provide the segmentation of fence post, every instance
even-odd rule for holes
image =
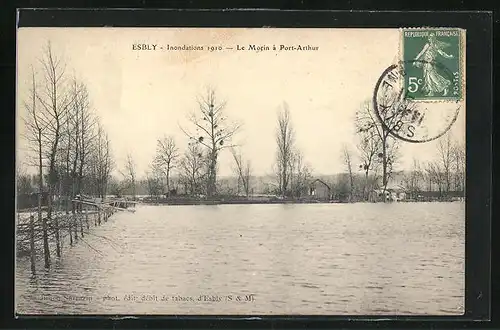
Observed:
[[[35,257],[35,253],[34,234],[34,217],[32,214],[30,217],[29,228],[30,226],[30,251],[31,271],[34,276],[36,274]]]
[[[78,230],[77,217],[76,212],[74,215],[73,213],[73,217],[72,226],[73,224],[75,242],[79,241],[78,240]]]
[[[83,216],[84,215],[80,214],[80,226],[81,238],[85,237],[84,236],[84,232],[83,229],[84,231],[83,222]]]
[[[74,245],[73,244],[72,226],[72,215],[68,214],[67,213],[66,224],[66,225],[69,230],[70,242],[70,246]]]

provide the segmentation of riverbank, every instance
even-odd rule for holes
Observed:
[[[173,199],[151,200],[143,200],[141,204],[154,205],[212,205],[235,204],[306,204],[329,203],[342,203],[337,201],[321,200],[282,200],[278,199],[274,200],[264,200],[242,199],[214,199],[210,200],[206,199]]]
[[[141,204],[152,205],[214,205],[237,204],[302,204],[342,204],[365,203],[371,204],[376,203],[385,203],[382,201],[358,201],[330,200],[308,199],[281,199],[277,198],[273,199],[231,198],[209,199],[181,198],[160,199],[148,198],[144,198],[141,202]],[[407,199],[409,200],[390,201],[386,201],[386,203],[405,203],[412,202],[410,203],[420,202],[424,203],[435,202],[463,202],[464,199],[459,200],[443,199],[429,199],[415,200]]]

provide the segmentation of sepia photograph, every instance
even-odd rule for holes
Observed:
[[[66,28],[21,27],[17,29],[16,137],[15,315],[402,315],[463,315],[465,311],[465,203],[466,151],[465,29],[438,26],[417,28],[114,28],[110,27]]]

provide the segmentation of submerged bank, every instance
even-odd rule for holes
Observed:
[[[271,199],[267,200],[251,199],[163,199],[159,200],[151,199],[145,199],[141,202],[144,204],[153,205],[208,205],[231,204],[298,204],[333,203],[340,203],[342,202],[327,200],[295,200]]]
[[[154,205],[213,205],[236,204],[316,204],[320,203],[325,204],[341,204],[364,203],[372,204],[373,203],[384,203],[383,201],[366,201],[358,200],[354,201],[338,200],[303,199],[281,199],[277,198],[267,199],[256,199],[248,198],[249,199],[238,198],[202,199],[188,198],[176,198],[164,199],[145,198],[141,200],[141,204]],[[433,199],[411,200],[411,199],[395,201],[386,201],[385,203],[403,203],[412,202],[410,203],[419,202],[462,202],[465,200],[463,199]]]

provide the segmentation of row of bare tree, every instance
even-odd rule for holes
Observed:
[[[399,149],[401,141],[389,133],[389,129],[395,125],[391,120],[386,120],[388,127],[382,125],[374,112],[371,101],[366,101],[356,113],[355,123],[358,140],[356,153],[347,146],[343,147],[342,158],[346,167],[347,177],[347,183],[342,183],[342,190],[347,190],[348,201],[365,200],[370,200],[370,194],[376,189],[386,191],[388,184],[394,177],[396,165],[401,156]],[[412,169],[403,173],[402,182],[396,182],[397,185],[401,185],[411,198],[417,198],[419,191],[438,191],[445,195],[452,191],[463,192],[465,187],[465,145],[451,139],[450,135],[448,134],[439,140],[435,160],[422,164],[414,158]],[[354,165],[356,155],[359,160],[358,166]],[[386,112],[383,116],[390,117],[390,112]],[[359,178],[360,171],[363,178]]]
[[[55,212],[75,213],[79,211],[77,205],[71,201],[77,196],[85,194],[104,197],[113,164],[110,147],[110,142],[99,121],[92,107],[89,92],[84,82],[68,74],[65,62],[55,54],[49,41],[43,51],[43,55],[36,64],[31,67],[31,79],[29,92],[24,103],[26,114],[23,119],[26,128],[25,137],[34,156],[27,165],[37,168],[38,220],[42,225],[45,266],[50,267],[50,255],[48,243],[47,222],[54,221],[56,246],[56,254],[60,258],[60,233]],[[47,196],[46,215],[42,211],[42,197],[45,192]]]
[[[466,167],[465,145],[453,139],[448,134],[438,141],[435,160],[421,164],[418,160],[414,159],[412,169],[403,176],[403,184],[407,193],[409,193],[411,198],[416,199],[420,192],[425,191],[435,191],[439,193],[438,197],[448,197],[452,194],[459,194],[463,196],[465,191]]]
[[[232,138],[239,130],[241,126],[228,120],[224,113],[226,102],[218,100],[214,89],[208,88],[205,94],[198,98],[198,109],[192,112],[188,118],[191,130],[180,127],[181,131],[185,134],[189,141],[187,149],[181,154],[175,138],[169,134],[157,139],[157,150],[146,176],[149,195],[158,197],[162,195],[169,196],[175,191],[172,186],[172,176],[175,170],[178,181],[184,188],[185,193],[192,196],[206,195],[211,198],[217,194],[217,180],[218,160],[221,152],[226,149],[231,149],[235,163],[235,172],[238,176],[243,191],[248,195],[249,191],[250,171],[250,163],[244,160],[236,145],[232,143]],[[127,161],[126,170],[123,174],[130,185],[135,186],[135,174],[133,160],[129,154]]]
[[[210,88],[198,101],[198,110],[192,112],[188,118],[190,123],[190,129],[179,127],[189,140],[187,148],[182,154],[175,139],[172,135],[166,135],[157,140],[157,150],[146,176],[148,191],[151,196],[169,196],[176,191],[172,186],[172,177],[175,171],[176,181],[176,186],[180,184],[187,195],[195,196],[204,195],[212,197],[220,193],[217,178],[219,154],[228,148],[232,154],[234,174],[237,178],[237,194],[250,195],[252,173],[250,160],[243,157],[241,147],[233,142],[233,137],[240,131],[241,125],[230,121],[224,113],[226,101],[219,101],[214,90]],[[275,193],[285,197],[301,197],[307,190],[307,183],[311,176],[311,169],[304,163],[302,155],[295,143],[295,134],[288,106],[285,102],[277,114],[276,142],[277,148],[275,170],[278,183]],[[128,186],[136,186],[135,166],[130,154],[125,169],[122,174]]]
[[[276,135],[276,141],[277,147],[275,169],[278,185],[277,193],[283,197],[288,197],[299,198],[306,194],[308,189],[308,183],[311,178],[311,169],[308,164],[304,163],[302,154],[296,143],[296,135],[291,118],[288,104],[285,101],[278,113]]]
[[[209,89],[198,101],[198,109],[189,116],[190,130],[180,127],[190,141],[186,150],[181,153],[173,136],[165,136],[157,140],[157,151],[147,174],[147,185],[151,196],[170,195],[175,192],[170,181],[174,172],[185,193],[193,196],[202,195],[212,197],[218,193],[217,184],[218,158],[224,149],[230,149],[234,160],[234,171],[238,179],[238,194],[243,193],[248,196],[251,191],[251,165],[249,160],[243,158],[240,147],[231,141],[241,126],[228,120],[224,113],[226,102],[217,99],[214,89]],[[61,146],[52,150],[64,150],[64,157],[59,157],[60,163],[55,162],[49,157],[49,174],[66,180],[58,180],[66,196],[82,192],[82,181],[85,177],[88,188],[93,188],[92,194],[104,196],[112,163],[109,153],[109,142],[98,125],[96,130],[91,129],[95,125],[95,117],[91,116],[89,110],[88,93],[84,85],[74,80],[62,108],[75,111],[70,120],[65,121],[62,130],[68,134],[68,139],[54,139]],[[381,125],[372,108],[371,102],[365,102],[356,114],[357,144],[359,163],[357,170],[363,173],[364,179],[359,192],[360,186],[352,152],[346,145],[343,149],[343,159],[347,168],[349,200],[367,200],[374,189],[380,188],[385,191],[394,171],[394,167],[399,157],[399,141],[390,134],[388,128]],[[306,194],[311,177],[311,169],[304,161],[295,139],[296,135],[287,103],[283,104],[277,115],[276,140],[276,161],[274,167],[277,185],[274,193],[284,197],[298,198]],[[457,186],[458,174],[463,177],[465,161],[465,154],[460,146],[449,147],[447,152],[444,145],[440,145],[441,163],[427,163],[428,181],[444,191],[449,191],[452,180]],[[122,174],[127,187],[131,187],[132,195],[136,194],[137,177],[133,157],[129,154]],[[398,124],[397,117],[386,111],[383,115],[389,128]],[[415,177],[406,180],[413,185]],[[452,163],[456,168],[452,179]],[[123,188],[115,188],[118,195]],[[62,120],[55,116],[56,124]],[[420,172],[414,169],[411,175]],[[85,167],[87,159],[90,166]],[[49,184],[49,190],[54,188]],[[447,160],[453,158],[454,162]]]
[[[173,136],[165,136],[157,141],[157,151],[148,171],[146,177],[149,194],[157,197],[163,195],[167,197],[177,193],[177,189],[179,185],[183,187],[184,193],[190,196],[197,196],[202,195],[213,196],[221,191],[217,187],[217,182],[212,183],[212,180],[216,180],[211,168],[212,158],[211,150],[204,150],[203,146],[197,143],[190,142],[185,152],[181,154]],[[235,173],[238,177],[238,192],[243,192],[248,195],[249,193],[250,171],[250,164],[244,161],[240,152],[234,146],[231,149],[235,165],[234,169]],[[172,177],[175,172],[176,179],[175,185],[172,184]],[[215,185],[215,191],[211,191]],[[210,191],[212,195],[207,195]]]

